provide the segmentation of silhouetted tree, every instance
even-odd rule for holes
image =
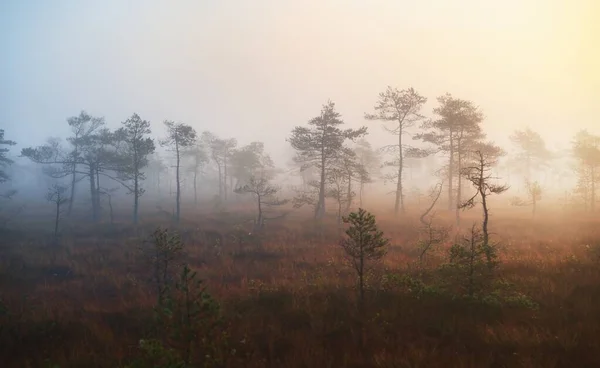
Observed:
[[[69,216],[72,211],[74,200],[75,202],[76,185],[78,181],[77,174],[77,167],[81,160],[80,146],[82,142],[89,141],[89,138],[93,135],[105,124],[103,117],[94,117],[90,115],[86,111],[81,111],[79,115],[67,118],[67,122],[70,127],[73,135],[66,140],[72,145],[71,158],[71,189],[68,211]]]
[[[365,138],[358,140],[354,148],[357,160],[364,170],[360,173],[359,184],[359,191],[358,195],[359,201],[359,207],[363,207],[363,202],[364,188],[366,184],[373,182],[373,177],[379,174],[381,161],[380,157],[377,151],[376,152]]]
[[[75,166],[75,173],[81,176],[77,181],[87,177],[89,179],[92,210],[92,219],[97,222],[100,217],[100,174],[119,183],[120,181],[108,172],[120,170],[115,135],[109,129],[101,127],[103,120],[95,119],[102,122],[89,134],[81,135],[77,140],[69,139],[72,145],[77,144],[77,155],[72,151],[67,150],[62,147],[59,140],[51,139],[44,145],[35,148],[29,147],[22,150],[21,155],[36,163],[48,165],[46,173],[54,178],[63,178],[71,175]]]
[[[328,173],[327,180],[327,189],[326,196],[332,198],[336,201],[337,205],[336,215],[337,215],[338,224],[341,224],[342,220],[342,209],[344,205],[351,201],[354,194],[353,192],[346,193],[345,189],[346,185],[349,185],[348,177],[342,168],[335,167]]]
[[[397,156],[391,161],[385,162],[386,166],[397,167],[397,172],[388,178],[396,181],[396,195],[394,211],[396,215],[400,211],[405,212],[404,201],[403,172],[405,165],[404,161],[406,145],[403,142],[403,136],[407,133],[407,129],[413,126],[424,118],[420,113],[422,106],[426,103],[427,99],[419,94],[412,88],[399,91],[398,89],[388,86],[385,92],[379,93],[379,98],[374,108],[376,114],[365,114],[365,118],[369,120],[380,120],[391,123],[394,128],[383,127],[390,133],[398,136],[398,140],[397,144],[384,147],[385,151],[392,152]]]
[[[269,155],[264,151],[264,143],[260,142],[251,142],[250,144],[234,150],[231,154],[230,165],[231,166],[230,173],[231,177],[236,179],[235,189],[242,187],[249,181],[250,177],[255,176],[260,178],[271,179],[274,177],[275,171],[274,163]]]
[[[470,198],[464,202],[459,204],[459,208],[472,208],[476,205],[478,197],[481,202],[483,214],[482,230],[483,234],[483,248],[486,252],[488,263],[491,266],[494,251],[489,241],[489,233],[488,229],[489,223],[489,211],[488,196],[495,194],[500,194],[508,190],[509,186],[492,183],[496,179],[491,174],[491,169],[497,162],[498,157],[501,152],[500,148],[489,145],[484,149],[479,149],[473,152],[476,158],[474,165],[461,168],[461,175],[465,177],[472,185],[476,189],[476,193]]]
[[[586,208],[589,206],[591,212],[595,211],[597,184],[600,179],[600,136],[592,135],[584,129],[576,134],[573,143],[573,152],[574,156],[577,160],[578,164],[575,168],[578,175],[578,188],[584,197]]]
[[[547,149],[544,141],[540,135],[529,128],[522,130],[516,130],[510,137],[510,139],[517,149],[513,164],[524,173],[525,182],[530,183],[533,181],[532,176],[532,171],[537,170],[545,166],[552,157],[551,152]]]
[[[211,158],[217,166],[219,179],[218,181],[219,185],[219,196],[226,201],[228,193],[227,187],[228,169],[230,165],[230,158],[237,144],[237,139],[222,139],[210,132],[204,132],[202,135],[202,141],[206,144],[209,149]]]
[[[5,171],[9,166],[13,164],[13,160],[8,157],[9,148],[1,146],[12,146],[16,144],[16,142],[4,138],[5,133],[3,129],[0,129],[0,184],[4,183],[10,180],[10,175]],[[14,193],[14,191],[9,191],[9,192],[1,194],[0,193],[0,197],[7,198],[11,197]]]
[[[346,231],[347,238],[340,241],[340,244],[349,258],[353,267],[356,272],[358,277],[359,299],[361,310],[363,309],[364,303],[364,278],[368,261],[380,260],[386,253],[386,248],[389,244],[389,240],[385,238],[383,232],[378,229],[376,222],[375,216],[360,207],[358,212],[354,212],[343,218],[343,222],[351,225]]]
[[[460,204],[462,200],[462,182],[460,173],[467,155],[472,149],[484,136],[480,124],[483,120],[483,113],[470,101],[454,98],[449,93],[437,98],[439,106],[434,109],[434,113],[439,116],[439,119],[425,122],[421,127],[430,131],[415,135],[413,139],[419,139],[437,146],[437,151],[448,153],[447,178],[448,186],[449,210],[455,209],[455,203]],[[455,180],[457,181],[457,189],[455,194],[453,185]]]
[[[58,184],[54,184],[53,186],[48,189],[46,196],[46,200],[54,204],[55,206],[55,218],[54,237],[56,238],[58,235],[58,231],[60,219],[62,212],[61,206],[69,200],[66,196],[67,187]]]
[[[197,181],[198,175],[201,171],[203,166],[208,162],[208,155],[205,149],[203,142],[199,141],[185,150],[185,154],[191,161],[189,167],[190,170],[193,174],[194,203],[197,205],[198,201],[197,188]]]
[[[183,150],[191,146],[195,143],[197,134],[195,130],[190,126],[182,123],[174,123],[176,122],[166,120],[164,123],[167,129],[167,134],[166,138],[160,141],[160,145],[171,147],[175,154],[176,162],[176,215],[175,219],[178,223],[180,221],[181,207],[180,203],[181,195],[180,165],[181,159],[181,154]]]
[[[525,185],[527,192],[527,200],[524,200],[518,197],[514,197],[511,201],[512,206],[532,206],[532,217],[535,217],[537,208],[537,204],[542,198],[542,188],[537,181],[533,182],[526,181]]]
[[[133,182],[133,187],[127,185],[127,187],[134,196],[133,217],[134,224],[138,224],[139,199],[145,191],[141,186],[141,181],[146,180],[146,175],[141,170],[148,165],[148,156],[152,154],[155,150],[155,145],[153,139],[144,136],[151,133],[150,124],[147,120],[143,120],[135,113],[123,123],[123,127],[117,130],[115,134],[117,140],[122,141],[120,156],[121,163],[119,170],[119,178],[128,182]]]
[[[280,199],[276,196],[280,189],[280,188],[269,183],[269,179],[266,177],[252,175],[248,180],[248,183],[241,187],[236,188],[235,192],[239,194],[248,193],[254,195],[257,205],[257,216],[255,223],[254,231],[258,231],[263,230],[265,218],[265,211],[271,208],[284,205],[288,203],[288,200],[284,200]]]
[[[325,201],[327,177],[329,172],[333,167],[334,161],[339,158],[340,153],[347,139],[353,140],[365,135],[367,131],[366,126],[359,129],[350,129],[342,130],[338,127],[343,124],[340,113],[335,111],[335,104],[330,101],[322,107],[320,116],[311,119],[308,123],[309,127],[302,127],[298,126],[294,128],[290,137],[288,140],[296,152],[295,160],[302,165],[303,170],[309,167],[315,167],[320,171],[320,175],[318,183],[318,197],[315,208],[315,218],[320,218],[324,216],[325,212]],[[296,204],[300,203],[297,197]],[[306,199],[304,195],[301,196]]]

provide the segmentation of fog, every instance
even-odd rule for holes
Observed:
[[[260,140],[278,167],[287,168],[294,154],[287,140],[293,127],[306,124],[330,98],[348,127],[368,126],[368,140],[375,149],[393,143],[396,138],[386,132],[380,122],[365,121],[364,114],[372,111],[378,96],[388,85],[401,89],[412,87],[428,99],[420,113],[431,119],[436,97],[448,92],[459,98],[472,101],[486,115],[482,125],[487,137],[511,152],[509,137],[513,131],[527,127],[540,134],[549,149],[565,156],[576,132],[585,129],[598,134],[600,110],[600,33],[594,15],[600,13],[599,5],[592,1],[432,1],[418,2],[392,1],[259,1],[203,2],[119,1],[85,2],[52,1],[8,1],[0,5],[0,37],[3,53],[0,84],[0,123],[6,138],[17,142],[12,157],[25,147],[41,145],[50,137],[66,138],[70,135],[66,119],[84,110],[94,116],[104,117],[108,128],[115,129],[134,112],[152,123],[153,138],[164,137],[163,120],[179,121],[224,138],[236,138],[240,146]],[[48,178],[27,179],[17,174],[12,186],[47,186]],[[433,182],[425,176],[406,184],[425,188]],[[408,130],[409,136],[419,132],[418,127]],[[28,164],[22,159],[17,159],[17,167]]]
[[[526,124],[543,135],[550,147],[566,147],[570,138],[579,128],[598,129],[600,88],[599,5],[594,0],[560,1],[535,0],[487,1],[469,0],[455,1],[237,1],[54,1],[3,1],[0,7],[0,45],[3,52],[0,76],[0,120],[8,138],[18,141],[19,147],[41,144],[49,135],[66,136],[65,119],[84,109],[94,116],[104,116],[109,126],[115,127],[134,112],[156,124],[168,119],[185,122],[200,130],[211,130],[220,135],[234,135],[241,141],[263,140],[280,164],[290,130],[318,114],[320,106],[330,97],[349,125],[356,127],[364,124],[363,114],[373,108],[377,94],[388,85],[404,88],[411,86],[430,99],[423,112],[429,115],[437,96],[446,92],[475,102],[486,114],[485,129],[492,139],[504,144],[508,132]],[[393,140],[375,124],[370,124],[370,139],[374,145]]]
[[[600,366],[600,266],[600,0],[246,0],[215,1],[203,0],[0,0],[0,359],[5,367],[347,367],[351,366],[472,367]]]

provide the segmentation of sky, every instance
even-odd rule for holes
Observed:
[[[245,0],[212,1],[102,0],[2,0],[0,6],[0,127],[6,130],[6,138],[18,141],[19,147],[43,143],[48,136],[67,136],[66,118],[84,109],[94,116],[103,116],[112,128],[135,112],[152,123],[156,136],[163,135],[163,119],[185,122],[200,131],[210,130],[224,137],[237,137],[242,144],[261,139],[280,165],[291,151],[286,140],[294,126],[302,125],[318,114],[323,104],[331,98],[350,127],[368,126],[375,146],[394,142],[378,122],[365,122],[364,113],[372,110],[378,94],[389,85],[400,89],[413,87],[429,99],[422,113],[430,116],[438,95],[448,92],[459,98],[470,99],[486,113],[484,128],[491,138],[503,144],[512,131],[527,126],[540,132],[551,147],[566,147],[575,131],[585,128],[600,135],[600,0],[372,0],[368,1],[348,0]]]

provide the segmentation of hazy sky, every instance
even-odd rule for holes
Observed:
[[[388,85],[404,88],[412,86],[430,99],[424,112],[429,115],[437,96],[446,92],[475,101],[486,113],[485,131],[503,140],[513,129],[527,124],[553,142],[567,142],[575,131],[584,127],[600,134],[600,0],[369,0],[294,1],[122,0],[2,0],[0,6],[0,126],[6,129],[8,138],[39,145],[48,135],[63,136],[67,133],[65,118],[79,113],[81,109],[104,117],[113,128],[134,112],[153,122],[157,134],[162,134],[162,121],[167,118],[191,124],[199,131],[207,129],[224,136],[237,136],[242,143],[262,139],[273,153],[288,147],[285,140],[291,129],[318,114],[322,104],[331,97],[349,125],[371,124],[372,142],[394,139],[382,131],[379,123],[364,122],[363,113],[371,110],[378,93]]]

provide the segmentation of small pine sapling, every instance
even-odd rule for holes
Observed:
[[[481,296],[490,287],[494,270],[498,264],[495,248],[485,246],[483,233],[474,224],[471,229],[470,234],[452,246],[450,250],[450,264],[452,268],[456,270],[457,284],[462,290],[464,294],[472,298],[476,296]]]
[[[383,232],[379,230],[376,223],[375,216],[360,207],[358,212],[351,212],[348,217],[343,217],[343,222],[351,225],[346,231],[347,238],[341,240],[340,244],[349,258],[353,267],[357,274],[358,278],[359,298],[361,309],[364,303],[364,279],[367,262],[381,259],[386,253],[386,248],[389,244],[389,240],[385,238]]]
[[[184,265],[172,296],[174,309],[172,312],[173,317],[173,337],[181,347],[183,353],[182,358],[188,365],[192,356],[192,350],[193,342],[200,338],[204,352],[205,353],[200,355],[206,358],[214,355],[210,348],[210,341],[208,341],[214,329],[218,325],[219,321],[220,306],[206,290],[202,280],[198,279],[196,271],[192,271],[187,264]]]
[[[152,234],[148,242],[151,244],[151,247],[143,250],[151,265],[153,270],[152,279],[156,287],[157,295],[157,307],[159,311],[163,308],[166,301],[168,293],[172,285],[173,262],[182,251],[183,244],[178,233],[170,234],[167,229],[157,228]]]

